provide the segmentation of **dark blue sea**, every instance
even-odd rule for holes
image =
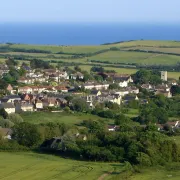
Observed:
[[[173,40],[180,41],[180,24],[168,24],[162,23],[158,24],[148,23],[0,23],[0,43],[5,43],[9,42],[13,43],[36,44],[45,44],[68,45],[96,45],[111,42],[134,40],[138,40],[142,39],[147,40]]]

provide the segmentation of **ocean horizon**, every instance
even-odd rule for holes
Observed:
[[[148,23],[0,23],[0,43],[19,43],[26,44],[63,45],[98,45],[106,43],[135,40],[165,40],[180,41],[180,24],[174,24],[156,23],[152,24]]]

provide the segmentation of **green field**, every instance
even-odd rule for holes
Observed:
[[[63,180],[76,180],[74,179],[83,180],[88,180],[97,179],[107,172],[111,172],[115,170],[115,168],[120,170],[123,169],[123,164],[117,163],[97,163],[81,161],[71,160],[49,155],[45,155],[32,153],[4,153],[0,152],[0,162],[1,160],[0,169],[0,179],[7,180]]]
[[[166,65],[175,64],[178,62],[180,62],[180,56],[170,55],[166,55],[155,53],[134,52],[124,51],[110,51],[105,53],[104,53],[93,56],[89,59],[93,60],[106,61],[113,63],[134,63],[146,65],[157,65],[162,64]]]
[[[163,41],[147,40],[136,40],[138,41],[133,41],[120,43],[116,44],[112,44],[109,46],[118,47],[125,47],[136,46],[134,47],[139,46],[145,46],[160,47],[180,47],[180,41]]]
[[[114,44],[107,45],[85,46],[66,46],[58,45],[60,46],[50,45],[34,45],[18,44],[14,44],[9,46],[10,48],[23,49],[29,50],[30,49],[43,50],[50,51],[52,52],[48,54],[40,53],[32,53],[12,52],[6,53],[4,54],[19,55],[27,55],[27,56],[43,58],[45,60],[53,60],[53,56],[54,56],[56,60],[58,58],[62,61],[72,62],[77,60],[79,62],[84,62],[84,59],[79,59],[77,56],[77,59],[66,59],[68,57],[70,57],[74,54],[84,54],[97,52],[101,50],[105,50],[109,49],[109,51],[111,47],[115,47],[120,48],[120,51],[111,51],[105,52],[92,56],[88,57],[88,59],[93,60],[108,61],[112,63],[133,63],[149,65],[158,65],[160,64],[165,65],[163,64],[170,65],[175,64],[180,61],[180,57],[179,56],[171,55],[164,55],[156,53],[135,52],[131,52],[125,51],[123,50],[132,49],[154,50],[162,52],[176,53],[180,53],[180,42],[170,41],[132,41],[130,42],[126,42]],[[64,54],[56,54],[54,53],[59,53],[57,52],[69,53],[72,55]],[[65,58],[60,58],[62,56],[67,57]]]
[[[34,112],[32,113],[25,113],[21,114],[22,117],[25,122],[29,122],[34,124],[47,123],[49,122],[62,123],[73,125],[75,125],[79,124],[84,120],[92,119],[95,120],[103,119],[99,117],[94,115],[88,114],[67,114],[63,112],[56,113],[44,112]],[[105,119],[103,120],[107,121],[107,123],[109,122]]]
[[[31,45],[19,44],[15,44],[10,46],[12,48],[17,48],[30,49],[34,49],[50,51],[53,53],[62,52],[75,53],[73,54],[80,53],[89,53],[98,51],[103,49],[110,48],[106,46],[63,46],[47,45]]]
[[[174,170],[161,167],[151,168],[143,169],[145,168],[140,168],[141,173],[136,173],[130,176],[124,170],[124,165],[120,163],[111,163],[93,162],[81,161],[66,159],[56,156],[41,154],[34,153],[30,152],[14,153],[15,152],[10,153],[0,152],[0,180],[61,180],[120,180],[162,180],[162,179],[166,180],[170,179],[171,180],[180,180],[180,170],[179,172],[180,164],[178,163],[172,165],[177,168]]]
[[[109,67],[105,67],[104,65],[104,69],[107,70],[115,70],[115,72],[122,74],[133,74],[137,72],[138,70],[139,69],[124,68]],[[168,78],[176,79],[178,80],[180,76],[180,72],[168,72]],[[82,65],[79,67],[83,70],[90,72],[90,70],[92,66],[88,65]],[[73,68],[72,66],[71,68]]]

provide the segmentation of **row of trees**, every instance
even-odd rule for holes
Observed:
[[[64,155],[86,159],[98,161],[118,161],[123,162],[127,161],[133,164],[140,164],[144,166],[150,166],[158,164],[162,165],[168,162],[175,162],[179,161],[179,148],[173,141],[167,140],[169,138],[167,136],[160,133],[156,130],[152,128],[142,129],[144,128],[128,128],[127,124],[121,125],[118,132],[107,132],[107,131],[103,122],[99,121],[88,120],[84,122],[84,126],[86,126],[86,132],[87,140],[73,136],[73,134],[65,134],[57,141],[45,141],[41,146],[41,150],[45,151],[54,151]]]

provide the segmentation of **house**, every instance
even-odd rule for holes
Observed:
[[[155,95],[163,95],[168,98],[171,98],[172,97],[172,93],[170,91],[158,90],[155,92]]]
[[[8,84],[7,88],[5,89],[11,94],[15,93],[14,92],[13,87],[12,88],[11,84]]]
[[[92,90],[91,93],[92,96],[98,96],[102,95],[101,91],[99,90]]]
[[[136,96],[132,95],[128,95],[123,98],[123,103],[127,104],[131,101],[135,101],[134,100],[138,101],[139,99],[137,95]]]
[[[115,103],[119,105],[121,104],[122,97],[118,95],[107,95],[109,96],[105,95],[101,95],[96,97],[96,101],[98,101],[100,103],[106,102],[110,102]]]
[[[21,97],[22,100],[24,101],[31,102],[34,98],[35,97],[31,94],[23,94]]]
[[[9,73],[9,69],[7,65],[3,64],[0,64],[0,75],[3,76],[5,74]]]
[[[18,90],[19,93],[23,93],[28,94],[33,93],[33,88],[28,86],[23,86],[25,87],[19,87]]]
[[[131,87],[127,87],[126,89],[129,93],[130,94],[139,94],[139,88],[138,88],[134,86],[129,86]]]
[[[58,91],[60,91],[66,93],[68,92],[68,89],[66,87],[62,86],[57,86],[54,88]]]
[[[111,126],[113,125],[108,125],[108,131],[114,132],[115,130],[116,132],[119,127],[115,125]]]
[[[178,121],[170,122],[170,121],[165,124],[169,125],[172,129],[180,127],[180,122]]]
[[[120,90],[116,90],[115,94],[119,95],[120,96],[124,96],[130,93],[129,92],[127,89],[122,89]]]
[[[157,91],[163,91],[167,92],[170,91],[170,87],[166,84],[161,84],[163,85],[158,85],[154,87],[154,90]]]
[[[145,90],[149,91],[153,89],[153,86],[150,84],[144,84],[140,86],[142,87],[140,88],[147,89]]]
[[[0,137],[1,135],[3,139],[6,139],[10,140],[13,132],[11,129],[7,128],[1,128],[0,126]]]
[[[173,86],[179,85],[178,84],[176,80],[172,80],[171,83],[172,87]]]
[[[101,84],[95,83],[86,83],[82,85],[85,87],[83,88],[90,90],[94,89],[98,90],[107,89],[109,88],[109,84],[107,83],[99,83]]]
[[[130,75],[124,74],[116,74],[113,76],[112,77],[115,83],[116,81],[118,83],[120,87],[127,87],[129,83],[132,83],[133,81],[133,80]]]
[[[49,76],[50,75],[55,74],[59,71],[56,69],[45,69],[43,70],[44,74]]]
[[[37,101],[36,99],[35,106],[37,110],[42,110],[43,108],[43,102],[42,101],[38,99]]]
[[[84,75],[80,72],[78,72],[70,75],[70,79],[76,80],[77,79],[84,79]]]
[[[7,96],[6,96],[2,98],[1,99],[0,101],[3,102],[10,103],[14,103],[16,101],[21,101],[21,100],[20,96],[16,95],[9,95]]]
[[[15,107],[13,103],[1,103],[0,105],[0,109],[4,108],[4,109],[8,114],[15,113]]]
[[[25,112],[33,112],[34,110],[34,105],[32,103],[22,102],[20,103],[15,103],[15,111],[16,113]]]
[[[118,82],[119,86],[122,87],[127,87],[130,82],[133,82],[132,78],[130,77],[132,76],[114,76],[114,78],[112,78],[116,81],[114,82]]]

